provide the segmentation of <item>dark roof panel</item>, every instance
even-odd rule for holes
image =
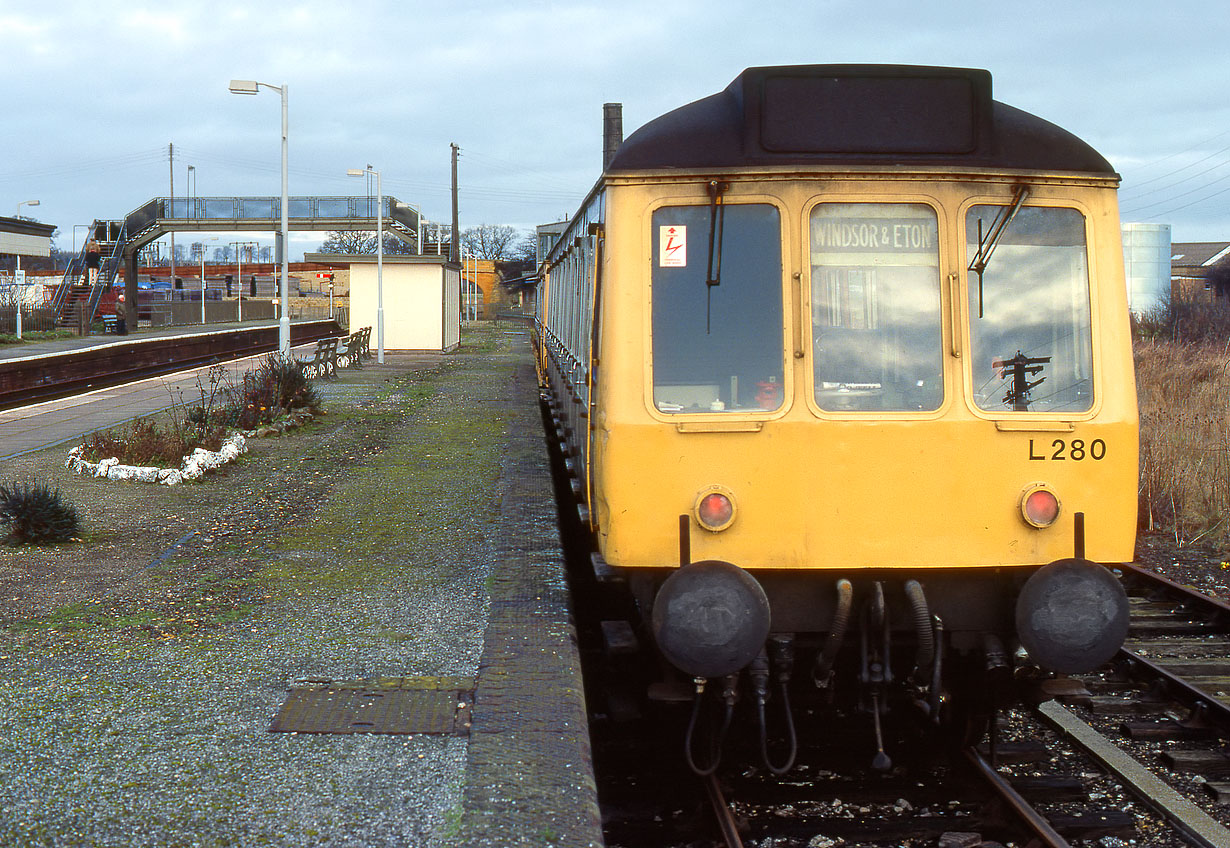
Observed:
[[[991,76],[986,70],[889,65],[814,65],[748,68],[723,91],[674,110],[644,125],[621,144],[608,171],[748,167],[769,165],[892,164],[1088,172],[1113,176],[1112,166],[1089,145],[1056,125],[991,99]]]

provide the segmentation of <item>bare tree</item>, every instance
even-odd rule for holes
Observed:
[[[1222,300],[1230,298],[1230,260],[1223,259],[1209,268],[1204,278],[1212,293],[1215,300]]]
[[[372,231],[332,231],[322,244],[319,252],[324,253],[359,254],[369,254],[376,253],[376,234]]]
[[[513,257],[520,234],[516,228],[505,225],[484,224],[462,230],[461,244],[467,254],[481,259],[496,260],[505,260]]]
[[[537,262],[538,238],[536,232],[532,231],[527,231],[522,238],[513,247],[509,258],[519,262],[527,262],[533,264]]]

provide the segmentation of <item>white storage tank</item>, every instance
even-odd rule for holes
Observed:
[[[1134,314],[1140,315],[1165,303],[1171,291],[1171,226],[1167,224],[1133,223],[1122,223],[1122,236],[1127,290],[1129,307]]]

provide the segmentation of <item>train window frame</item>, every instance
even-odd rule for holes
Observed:
[[[951,205],[936,195],[901,190],[901,185],[879,187],[869,192],[866,185],[855,187],[817,187],[803,205],[798,223],[800,243],[798,260],[802,271],[800,288],[801,301],[798,307],[803,357],[800,361],[805,369],[806,403],[812,414],[819,419],[844,420],[906,420],[919,421],[938,420],[948,413],[959,391],[954,391],[950,360],[948,353],[952,330],[949,322],[951,287],[946,280],[953,256]],[[905,204],[929,207],[936,219],[937,296],[936,333],[941,398],[937,407],[924,410],[898,409],[832,409],[821,406],[817,394],[815,325],[812,319],[814,282],[811,255],[811,219],[815,208],[827,204],[867,204],[888,205]]]
[[[739,182],[731,181],[731,188],[723,194],[723,203],[726,207],[741,205],[763,205],[773,207],[778,217],[781,272],[778,288],[781,306],[780,338],[781,402],[773,409],[729,409],[670,411],[659,409],[655,399],[654,348],[654,292],[653,273],[659,258],[653,254],[655,242],[654,219],[659,210],[670,207],[687,207],[708,210],[711,202],[703,182],[697,183],[695,193],[660,194],[644,208],[642,234],[643,244],[641,270],[643,277],[643,336],[645,353],[643,371],[643,403],[650,416],[658,421],[680,425],[698,421],[718,428],[748,421],[764,422],[785,417],[794,404],[792,341],[792,317],[795,307],[791,293],[791,265],[795,249],[792,239],[789,205],[779,196],[758,191],[743,193]],[[706,262],[708,250],[708,230],[689,239],[688,254],[700,263]]]
[[[970,308],[971,298],[978,285],[977,273],[968,268],[974,257],[968,249],[970,235],[967,231],[967,219],[972,208],[982,205],[1012,206],[1015,186],[1006,184],[1002,193],[968,195],[957,209],[955,243],[959,256],[957,268],[961,284],[954,296],[960,298],[960,347],[964,361],[961,366],[962,391],[967,409],[977,418],[990,421],[1041,422],[1075,422],[1092,420],[1098,416],[1104,401],[1101,377],[1103,355],[1101,319],[1102,297],[1099,287],[1098,240],[1092,209],[1076,197],[1050,190],[1047,186],[1030,184],[1031,194],[1022,205],[1023,209],[1053,208],[1077,212],[1083,220],[1086,282],[1088,299],[1090,375],[1089,382],[1092,398],[1089,408],[1082,410],[1052,409],[1040,410],[988,409],[978,404],[975,390],[974,361],[974,323],[977,319]]]

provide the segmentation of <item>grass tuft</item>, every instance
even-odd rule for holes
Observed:
[[[30,484],[16,483],[9,485],[0,485],[0,524],[8,528],[7,540],[13,544],[37,544],[45,542],[62,542],[72,540],[79,530],[80,516],[75,507],[63,499],[58,489],[53,491],[46,484],[35,482]]]

